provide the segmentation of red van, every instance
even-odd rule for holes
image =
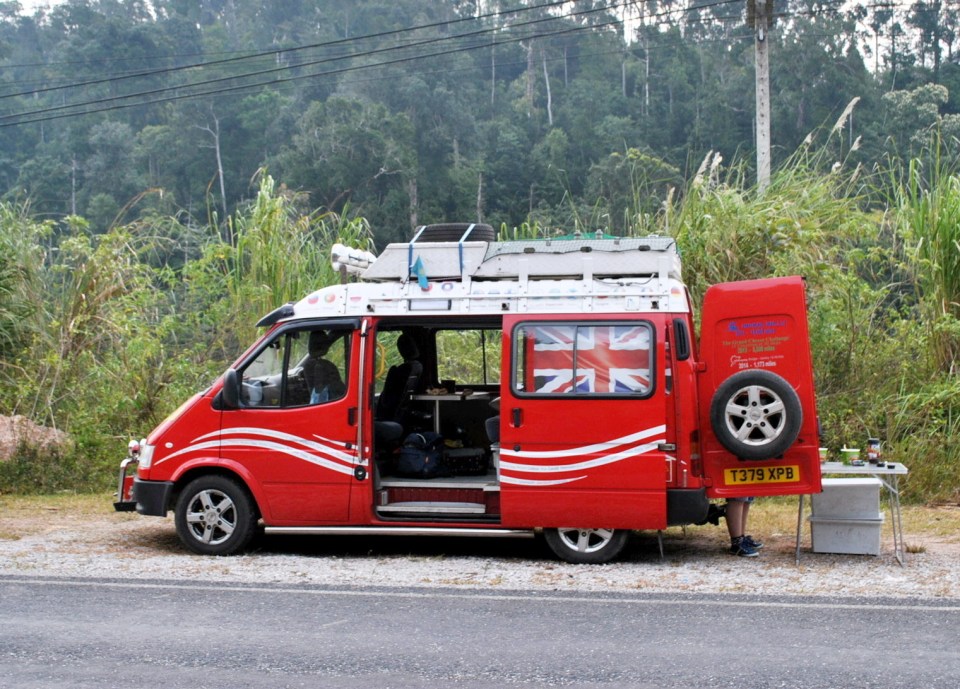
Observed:
[[[196,553],[223,555],[242,550],[262,523],[265,533],[529,536],[541,531],[556,556],[575,563],[602,563],[617,557],[631,532],[706,521],[712,498],[819,493],[818,429],[803,279],[790,277],[722,284],[709,288],[702,307],[699,343],[674,241],[669,238],[589,238],[496,242],[488,225],[447,225],[423,227],[411,242],[389,245],[376,260],[357,259],[341,247],[338,258],[344,272],[357,263],[360,279],[320,289],[296,303],[284,305],[259,321],[266,331],[213,386],[188,400],[133,450],[121,469],[117,508],[161,517],[173,509],[179,539]]]

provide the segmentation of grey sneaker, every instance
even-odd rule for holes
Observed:
[[[759,556],[759,551],[747,541],[746,537],[740,537],[732,541],[730,548],[731,554],[742,557],[755,557]]]

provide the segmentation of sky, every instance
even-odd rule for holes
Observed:
[[[22,7],[22,13],[26,14],[30,14],[38,7],[49,7],[58,4],[60,0],[16,0]]]

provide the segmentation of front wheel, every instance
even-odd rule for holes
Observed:
[[[544,537],[551,550],[561,559],[574,564],[600,564],[612,561],[619,555],[627,543],[629,532],[624,530],[575,528],[545,529]]]
[[[204,476],[191,481],[180,494],[175,510],[175,519],[177,534],[186,547],[196,553],[210,555],[227,555],[235,553],[247,545],[254,534],[257,519],[252,500],[246,490],[234,480],[223,476]]]

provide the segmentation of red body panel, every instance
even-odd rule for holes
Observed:
[[[812,363],[810,353],[803,278],[790,277],[728,283],[711,287],[705,297],[702,317],[700,346],[703,369],[698,381],[700,398],[699,412],[703,454],[704,476],[711,487],[709,494],[716,497],[810,493],[820,491],[819,443]],[[763,461],[741,461],[721,446],[711,427],[710,403],[718,387],[731,375],[746,370],[768,371],[786,379],[797,393],[804,415],[798,438],[781,458]],[[781,466],[799,467],[799,472],[792,481],[730,486],[725,478],[727,469],[758,469],[764,467],[775,469]]]
[[[323,523],[341,523],[347,521],[351,490],[358,458],[355,441],[358,386],[355,378],[349,381],[346,396],[326,404],[286,409],[214,409],[214,401],[222,386],[220,380],[203,397],[197,396],[155,430],[147,440],[155,448],[151,468],[139,470],[140,478],[155,481],[176,481],[193,469],[211,467],[237,475],[251,491],[267,525],[298,526]],[[242,363],[253,350],[253,346],[237,363]],[[358,338],[354,338],[354,349],[359,350]]]

